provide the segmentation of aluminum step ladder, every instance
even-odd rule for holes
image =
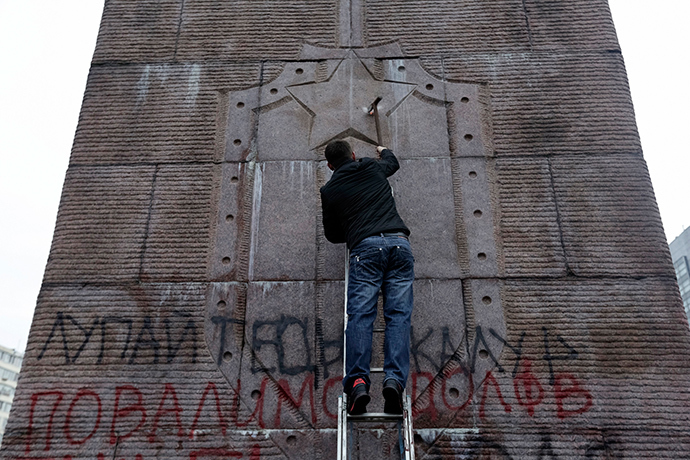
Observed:
[[[372,413],[368,412],[360,415],[347,415],[347,396],[344,392],[338,398],[338,427],[337,460],[352,460],[348,451],[348,433],[353,425],[358,424],[374,423],[397,422],[399,445],[402,460],[415,460],[413,430],[411,397],[404,391],[403,396],[403,414]],[[347,311],[349,271],[349,251],[348,249],[345,265],[345,291],[343,345],[343,375],[346,375],[346,347]],[[383,367],[372,367],[369,373],[383,373]],[[373,332],[378,333],[384,332],[383,328],[375,328]]]

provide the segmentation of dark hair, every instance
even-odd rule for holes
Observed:
[[[344,163],[352,158],[352,149],[348,142],[341,140],[331,141],[325,148],[325,155],[328,162],[336,169]]]

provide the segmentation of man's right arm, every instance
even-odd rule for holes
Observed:
[[[386,177],[389,177],[395,173],[399,168],[399,163],[397,159],[391,150],[387,148],[382,146],[378,146],[377,151],[379,155],[379,163],[384,170]]]

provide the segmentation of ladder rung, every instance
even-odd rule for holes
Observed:
[[[365,413],[360,415],[347,415],[347,420],[354,422],[385,422],[398,421],[403,419],[403,414],[373,413]]]

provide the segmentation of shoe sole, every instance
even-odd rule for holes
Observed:
[[[394,388],[383,388],[384,406],[384,412],[389,414],[393,414],[400,415],[403,413],[402,409],[402,405],[400,395]]]
[[[369,395],[365,393],[360,395],[354,399],[352,409],[348,411],[348,415],[360,415],[366,413],[366,408],[371,399]]]

